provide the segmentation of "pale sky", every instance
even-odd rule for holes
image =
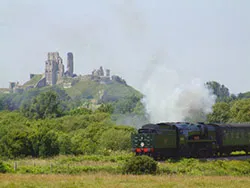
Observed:
[[[66,52],[74,52],[75,74],[87,74],[102,65],[106,68],[111,69],[111,74],[117,74],[123,77],[128,84],[140,89],[154,67],[164,63],[169,69],[177,72],[184,81],[188,81],[198,77],[204,81],[214,80],[224,84],[234,93],[250,91],[250,0],[244,0],[139,0],[33,0],[0,0],[0,66],[1,70],[0,79],[0,87],[8,87],[9,81],[19,81],[23,83],[28,80],[30,73],[43,73],[48,51],[58,51],[66,64]],[[166,84],[172,81],[166,79]]]

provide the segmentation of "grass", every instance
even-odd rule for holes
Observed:
[[[87,98],[88,97],[96,97],[94,96],[98,95],[98,91],[104,89],[102,88],[104,87],[96,82],[89,80],[81,80],[78,82],[70,88],[66,89],[65,89],[68,95],[73,98],[79,96]]]
[[[122,174],[122,168],[125,161],[129,159],[133,155],[130,153],[115,153],[109,156],[99,155],[91,155],[69,156],[59,156],[51,158],[45,159],[28,158],[11,160],[3,160],[7,170],[7,173],[18,174],[73,174],[77,175],[86,173],[90,173],[94,174],[99,172],[111,174]],[[200,176],[250,176],[250,160],[242,160],[244,161],[237,160],[225,161],[227,160],[205,161],[200,161],[197,159],[183,159],[179,161],[168,160],[164,162],[159,162],[158,164],[159,168],[158,175],[177,175]],[[14,167],[15,161],[17,164],[17,169],[14,171]]]
[[[24,82],[24,86],[34,85],[38,83],[37,82],[41,79],[43,75],[41,74],[36,74],[34,77],[25,83]]]
[[[16,160],[4,160],[4,164],[8,166],[8,173],[4,174],[0,174],[0,188],[3,187],[119,187],[176,187],[234,187],[250,187],[250,160],[240,161],[235,160],[229,161],[224,161],[220,160],[214,161],[200,161],[196,159],[183,159],[179,161],[168,160],[164,162],[158,163],[159,167],[159,171],[157,175],[142,175],[138,176],[132,175],[123,175],[121,172],[121,168],[125,161],[130,158],[131,154],[129,153],[116,153],[109,156],[97,155],[65,156],[61,156],[45,159],[36,159],[28,158]],[[16,171],[14,171],[14,164],[16,161],[18,165]]]
[[[147,175],[142,176],[124,175],[114,175],[103,173],[99,173],[95,174],[82,174],[81,176],[77,175],[26,175],[4,174],[0,174],[0,187],[65,187],[86,187],[90,188],[101,187],[117,188],[122,187],[142,187],[146,188],[159,187],[197,187],[224,187],[231,188],[240,187],[242,188],[250,186],[250,178],[246,177],[240,177],[224,176],[220,177],[216,176],[205,176],[201,177],[197,176],[183,176],[179,175],[177,176],[161,175],[157,176]]]
[[[159,164],[160,168],[160,173],[165,174],[165,173],[170,174],[186,175],[205,176],[223,176],[227,175],[234,176],[249,176],[250,174],[250,160],[241,160],[243,161],[237,160],[226,160],[204,161],[200,161],[197,159],[183,159],[177,162],[171,161],[166,161],[165,163],[161,163]]]
[[[114,82],[109,83],[111,84],[104,85],[106,84],[101,84],[94,81],[87,79],[83,79],[85,80],[80,80],[70,88],[66,89],[65,90],[70,97],[74,98],[76,97],[89,98],[99,99],[103,93],[98,93],[102,91],[104,92],[105,91],[107,95],[113,98],[122,98],[124,97],[133,95],[133,94],[137,96],[141,96],[140,92],[136,90],[130,86]]]
[[[121,169],[123,162],[131,156],[131,153],[121,152],[115,155],[115,153],[109,156],[97,155],[92,155],[70,156],[58,156],[51,158],[44,159],[40,158],[29,158],[10,160],[5,160],[3,161],[7,168],[7,172],[11,173],[24,174],[79,174],[87,172],[104,172],[112,174],[117,174],[121,173]],[[15,171],[14,166],[15,162],[18,165]]]

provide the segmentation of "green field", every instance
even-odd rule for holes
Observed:
[[[99,173],[95,174],[69,175],[26,175],[0,174],[0,187],[53,187],[89,187],[87,188],[96,187],[109,187],[109,188],[113,187],[117,188],[122,187],[141,187],[145,188],[160,187],[193,187],[221,187],[234,188],[238,187],[242,188],[250,186],[250,178],[248,177],[216,176],[177,176],[161,175],[157,176],[145,175],[141,176],[125,175],[112,175],[104,173]]]
[[[250,187],[250,160],[239,161],[235,160],[229,161],[224,161],[220,160],[214,161],[200,161],[196,159],[183,159],[178,161],[168,160],[164,162],[158,162],[159,169],[156,175],[131,175],[122,173],[122,168],[124,164],[132,155],[131,153],[121,153],[111,153],[108,155],[90,155],[68,156],[59,156],[51,158],[41,159],[43,158],[33,158],[15,159],[11,160],[7,159],[2,159],[3,163],[7,170],[5,173],[0,174],[0,187],[144,187],[203,187]]]
[[[112,153],[106,156],[102,155],[90,155],[68,156],[59,156],[51,158],[44,159],[40,158],[29,158],[9,160],[2,160],[6,170],[6,173],[17,174],[57,174],[76,175],[80,175],[86,173],[94,174],[95,173],[122,174],[123,164],[133,155],[130,153],[123,152],[119,153]],[[250,160],[232,160],[200,161],[197,159],[181,159],[183,160],[176,161],[168,160],[164,162],[158,162],[158,167],[157,175],[170,175],[205,176],[250,176]]]

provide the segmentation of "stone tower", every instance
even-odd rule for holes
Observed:
[[[106,76],[109,77],[110,77],[110,69],[106,69]]]
[[[58,52],[49,52],[48,54],[48,58],[46,62],[45,63],[45,72],[46,84],[49,85],[54,85],[56,84],[58,80],[62,78],[64,74],[64,67],[63,62],[61,57],[60,57]]]
[[[74,72],[73,71],[73,67],[74,69],[73,64],[73,53],[69,52],[68,54],[67,52],[67,70],[68,76],[72,77]]]

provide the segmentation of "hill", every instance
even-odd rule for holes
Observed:
[[[4,100],[7,107],[8,105],[9,110],[13,110],[18,109],[24,101],[30,100],[34,97],[36,97],[39,93],[50,90],[53,90],[59,94],[61,100],[67,104],[71,103],[75,107],[80,106],[87,103],[88,105],[90,104],[95,107],[97,107],[103,103],[113,103],[125,98],[134,97],[138,99],[142,99],[142,94],[138,91],[132,87],[126,84],[126,82],[119,77],[116,77],[116,79],[103,80],[93,79],[89,76],[80,76],[73,78],[66,77],[54,86],[47,86],[39,88],[35,87],[39,81],[43,78],[42,75],[36,75],[33,77],[22,86],[22,92],[11,93],[6,96]]]
[[[141,99],[142,95],[139,91],[138,91],[125,83],[121,83],[115,80],[111,80],[107,82],[102,82],[96,81],[86,78],[84,79],[80,78],[77,78],[73,79],[68,79],[67,83],[71,83],[71,86],[65,87],[65,83],[59,84],[60,87],[65,89],[66,93],[73,99],[89,99],[93,101],[93,102],[102,103],[113,102],[126,97],[135,96]]]

